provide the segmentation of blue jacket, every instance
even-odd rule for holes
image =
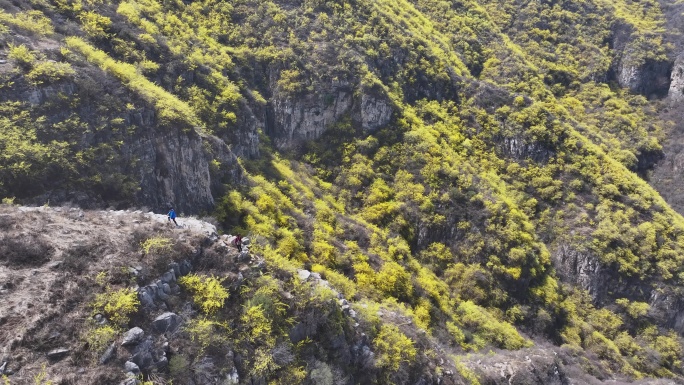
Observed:
[[[174,210],[173,209],[169,211],[168,216],[170,219],[174,219],[176,218],[176,214]]]

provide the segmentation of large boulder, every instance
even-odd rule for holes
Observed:
[[[137,345],[141,341],[144,336],[144,331],[138,327],[134,327],[125,333],[121,345],[124,346],[128,346]]]
[[[129,361],[127,361],[124,365],[125,372],[130,372],[136,374],[140,373],[140,369],[138,365],[133,362]]]
[[[153,348],[153,342],[150,336],[138,345],[137,345],[133,351],[133,354],[130,360],[133,364],[137,365],[142,371],[146,371],[154,365],[154,358],[152,350]]]
[[[159,316],[153,321],[153,325],[156,331],[160,333],[171,333],[175,332],[180,325],[182,320],[177,314],[170,312],[166,312]]]

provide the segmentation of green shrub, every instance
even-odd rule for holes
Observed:
[[[111,325],[91,325],[86,330],[83,338],[88,344],[89,350],[98,356],[109,346],[114,339],[116,339],[119,332],[116,328]]]
[[[178,377],[183,377],[187,376],[187,373],[190,366],[190,363],[187,357],[183,354],[174,354],[169,360],[169,372],[172,378],[176,379]]]
[[[38,85],[46,83],[50,83],[74,76],[75,72],[69,63],[44,61],[42,61],[35,64],[25,77],[34,85]]]
[[[8,58],[26,69],[31,68],[37,59],[35,53],[23,44],[16,46],[10,44],[9,49]]]
[[[41,11],[34,10],[23,12],[19,12],[13,15],[7,13],[0,9],[0,22],[7,23],[9,24],[30,32],[42,35],[51,35],[54,31],[50,19],[45,16]]]
[[[333,374],[329,366],[325,363],[320,361],[316,361],[313,366],[313,368],[309,374],[309,378],[310,378],[312,382],[318,385],[335,385]]]
[[[33,382],[32,380],[33,385],[52,385],[56,384],[52,381],[48,379],[46,364],[43,364],[41,368],[40,372],[33,376]]]
[[[411,298],[413,291],[413,287],[410,274],[400,265],[393,261],[385,263],[377,275],[376,282],[378,288],[387,295],[392,296],[398,299],[407,299]]]
[[[456,362],[455,365],[458,372],[464,379],[468,381],[469,385],[480,385],[479,379],[475,373],[461,362]]]
[[[272,335],[273,327],[271,319],[267,317],[267,316],[263,309],[262,305],[258,305],[254,306],[250,306],[246,307],[240,320],[245,324],[248,331],[248,340],[253,343],[264,343],[269,346],[273,346],[275,343],[275,339]]]
[[[6,198],[2,198],[2,204],[5,205],[14,205],[15,199],[17,198],[13,197],[4,197]]]
[[[110,36],[107,32],[112,23],[111,20],[107,17],[94,12],[81,12],[78,17],[82,24],[83,29],[86,33],[88,35],[95,38],[104,38]]]
[[[624,309],[624,310],[631,318],[636,319],[646,316],[651,307],[648,303],[640,302],[631,302],[625,298],[622,298],[615,301],[617,305]]]
[[[501,348],[512,350],[528,347],[532,345],[531,341],[525,340],[512,325],[498,320],[482,308],[469,301],[465,301],[460,304],[457,310],[461,324],[468,328],[474,329],[479,336]]]
[[[212,320],[205,318],[197,318],[189,321],[185,327],[185,330],[189,333],[191,340],[199,345],[199,353],[200,355],[209,347],[213,345],[222,345],[228,342],[228,336],[230,329],[226,323]]]
[[[131,89],[140,95],[145,100],[155,105],[157,112],[162,123],[167,124],[174,122],[185,122],[194,126],[200,123],[191,107],[177,97],[149,80],[137,72],[135,66],[114,60],[104,52],[93,47],[82,39],[73,36],[65,39],[68,48],[72,49],[79,52],[85,56],[87,60],[110,72]]]

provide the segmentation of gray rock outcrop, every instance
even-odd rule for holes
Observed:
[[[612,45],[617,55],[612,66],[612,72],[619,85],[628,89],[633,92],[648,96],[654,95],[659,96],[666,96],[670,87],[670,73],[672,69],[672,62],[666,59],[652,59],[644,54],[654,48],[642,46],[641,40],[632,26],[623,22],[617,22],[613,27]]]
[[[47,357],[50,359],[60,359],[64,357],[70,353],[70,349],[66,348],[59,348],[51,350],[47,353]]]
[[[328,86],[322,85],[316,92],[297,96],[275,94],[272,101],[272,119],[267,120],[267,132],[277,147],[283,149],[289,148],[301,141],[317,139],[332,125],[347,117],[358,127],[365,131],[373,131],[387,125],[390,121],[394,112],[394,107],[387,97],[365,90],[357,90],[354,85],[344,82],[334,82]]]
[[[595,299],[599,297],[601,288],[604,284],[600,278],[602,273],[602,267],[600,262],[597,257],[588,252],[581,252],[572,248],[568,245],[563,244],[559,246],[553,254],[553,260],[559,276],[566,281],[570,281],[589,293]]]
[[[681,102],[684,98],[684,52],[677,57],[674,63],[671,75],[671,79],[670,84],[668,95],[673,102]]]

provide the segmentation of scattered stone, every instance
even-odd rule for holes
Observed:
[[[239,262],[248,262],[252,259],[251,258],[250,254],[246,251],[241,251],[237,258],[238,263]]]
[[[310,271],[306,270],[298,270],[298,276],[300,280],[305,281],[310,277],[312,273]]]
[[[141,341],[144,336],[144,331],[138,327],[134,327],[125,333],[121,345],[126,346],[137,345]]]
[[[172,270],[173,270],[176,277],[180,276],[180,267],[178,263],[174,262],[173,262],[168,266],[170,266]]]
[[[140,291],[138,295],[138,297],[143,307],[153,307],[154,305],[154,301],[153,299],[147,291]]]
[[[128,361],[124,363],[124,368],[126,372],[131,372],[135,374],[136,374],[140,373],[140,369],[138,365],[133,362],[129,361]]]
[[[6,361],[1,364],[3,365],[0,365],[0,375],[5,374],[5,370],[7,366],[8,363]]]
[[[246,237],[242,238],[242,244],[245,245],[249,245],[250,243],[250,238]]]
[[[128,271],[131,275],[136,276],[138,275],[138,270],[133,267],[129,267],[128,270]]]
[[[62,259],[57,261],[54,261],[49,263],[47,266],[52,269],[58,269],[63,263]]]
[[[162,290],[159,290],[158,294],[158,298],[163,301],[166,301],[171,297]]]
[[[165,356],[160,359],[160,360],[156,362],[156,365],[158,369],[164,369],[167,365],[168,367],[168,360],[166,356]]]
[[[161,280],[162,282],[168,284],[172,283],[176,281],[176,277],[173,269],[167,272],[162,275]]]
[[[101,357],[99,361],[100,366],[101,365],[105,364],[115,355],[116,351],[116,343],[112,343],[105,351]]]
[[[259,261],[253,265],[253,268],[256,270],[264,270],[265,268],[265,261],[261,260]]]
[[[357,315],[356,311],[352,309],[349,309],[349,313],[348,313],[350,317],[356,319]]]
[[[48,352],[47,355],[48,359],[56,360],[60,359],[64,357],[70,353],[70,349],[64,348],[57,348],[59,349],[54,349]]]
[[[183,276],[188,275],[191,270],[192,267],[189,261],[185,260],[183,261],[182,261],[179,267],[180,269],[180,275]]]
[[[141,382],[137,379],[135,374],[131,373],[127,373],[127,374],[130,377],[120,383],[120,385],[139,385],[140,383]],[[131,376],[129,375],[134,374]]]
[[[307,329],[305,324],[300,322],[291,329],[289,333],[290,340],[295,344],[306,339],[308,336]]]
[[[341,299],[338,301],[341,306],[348,305],[349,305],[348,301],[345,299]]]
[[[147,370],[154,365],[154,358],[151,351],[153,344],[151,337],[149,337],[134,348],[132,357],[129,360],[143,370]]]
[[[318,273],[311,273],[310,275],[312,279],[317,280],[321,280],[321,275]]]
[[[172,294],[171,288],[170,288],[169,284],[165,283],[164,282],[162,286],[162,290],[165,294],[169,295]]]
[[[224,384],[229,385],[238,385],[239,383],[239,376],[235,367],[233,367],[232,371],[226,377]]]
[[[173,333],[177,329],[181,322],[180,317],[174,313],[170,312],[166,312],[156,318],[153,322],[154,327],[159,333],[163,333],[168,332]]]
[[[3,60],[5,59],[1,60],[0,59],[0,64],[6,64],[7,62],[7,60]]]

